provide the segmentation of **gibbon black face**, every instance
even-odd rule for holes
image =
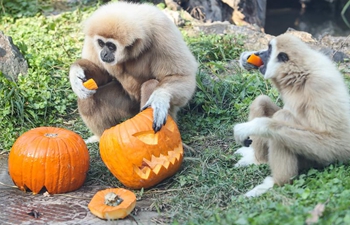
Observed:
[[[109,41],[105,42],[103,40],[99,39],[97,41],[99,46],[101,47],[100,57],[103,62],[109,63],[114,62],[115,58],[115,55],[114,55],[117,48],[115,44]]]

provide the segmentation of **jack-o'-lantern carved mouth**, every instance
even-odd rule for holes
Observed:
[[[172,151],[168,151],[168,155],[167,156],[160,154],[159,158],[153,155],[152,154],[151,160],[143,159],[142,166],[138,167],[134,165],[134,171],[143,179],[149,179],[149,178],[152,172],[156,175],[164,172],[170,168],[171,167],[178,164],[182,159],[183,157],[183,150],[182,145],[180,145]]]

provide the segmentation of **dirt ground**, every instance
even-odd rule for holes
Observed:
[[[98,191],[109,187],[97,186],[84,186],[76,191],[63,194],[47,196],[40,194],[34,195],[28,192],[23,192],[16,188],[8,174],[8,162],[7,155],[0,155],[0,224],[5,225],[21,224],[25,225],[52,224],[82,224],[86,225],[91,224],[98,225],[109,224],[107,225],[117,224],[123,225],[158,224],[156,219],[160,216],[157,212],[147,211],[147,207],[150,203],[145,200],[138,201],[134,211],[126,218],[122,220],[108,221],[102,220],[91,214],[87,206],[94,194]]]

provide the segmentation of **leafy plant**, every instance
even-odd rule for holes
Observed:
[[[71,63],[78,57],[82,44],[82,36],[78,33],[83,15],[79,9],[73,13],[63,13],[57,17],[47,17],[40,15],[36,15],[32,18],[21,18],[14,21],[9,17],[2,17],[1,19],[5,24],[9,21],[13,21],[13,26],[0,27],[7,35],[11,36],[16,44],[24,55],[29,65],[29,70],[27,75],[20,75],[16,82],[7,80],[2,74],[0,77],[0,96],[2,100],[0,106],[3,110],[0,120],[0,129],[5,132],[0,132],[0,149],[9,149],[13,142],[20,134],[29,129],[34,127],[48,125],[59,125],[75,111],[76,107],[76,98],[70,87],[68,75],[68,70]]]

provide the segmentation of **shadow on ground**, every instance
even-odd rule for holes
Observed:
[[[16,188],[8,174],[7,155],[0,155],[0,224],[4,225],[23,224],[27,225],[48,224],[87,224],[102,225],[106,224],[110,225],[115,224],[122,225],[157,224],[158,213],[145,210],[150,204],[147,200],[138,201],[135,210],[126,218],[122,220],[112,221],[106,221],[98,218],[91,214],[87,206],[94,194],[98,191],[109,187],[99,186],[84,186],[76,191],[62,194],[47,196],[40,194],[34,195],[28,192],[23,192]]]

